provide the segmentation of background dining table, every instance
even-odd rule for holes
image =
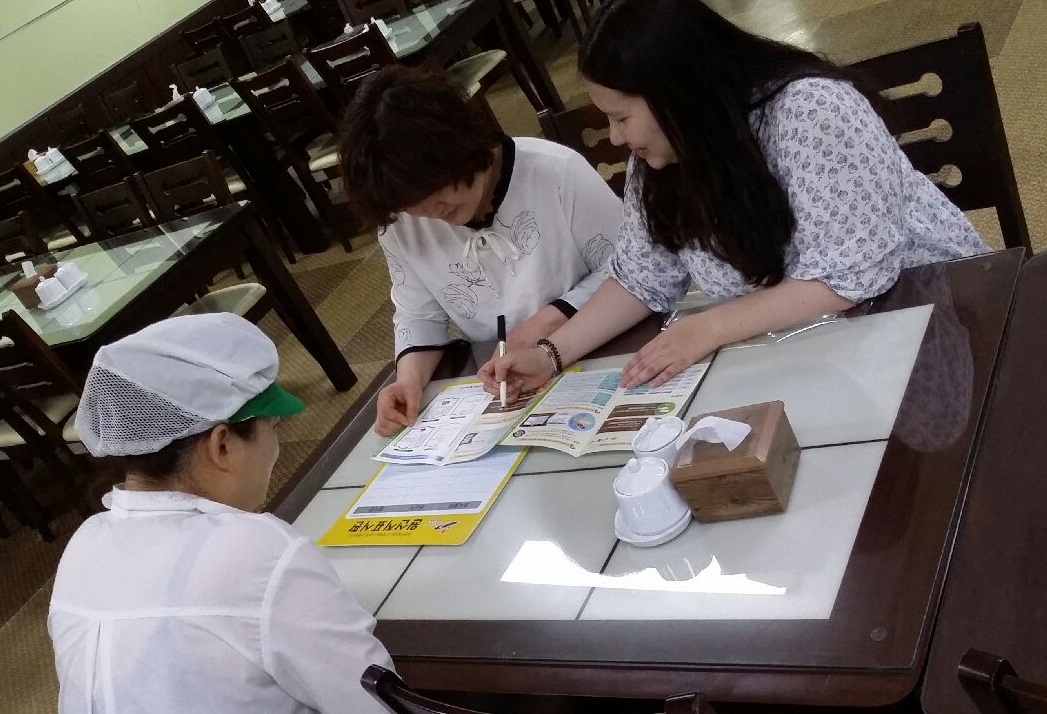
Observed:
[[[393,654],[399,672],[416,688],[463,693],[659,699],[696,690],[714,701],[867,707],[917,702],[957,527],[968,496],[967,485],[987,413],[985,408],[1013,301],[1023,251],[1011,250],[904,271],[895,287],[847,316],[781,341],[763,340],[721,349],[714,357],[687,415],[781,398],[803,451],[791,499],[784,514],[715,524],[693,523],[681,536],[659,548],[637,548],[614,537],[612,482],[627,452],[577,457],[533,449],[470,541],[459,547],[328,548],[326,554],[352,594],[379,619],[376,632]],[[315,539],[349,506],[376,468],[370,457],[385,443],[371,429],[375,399],[315,452],[307,475],[275,511]],[[587,368],[622,365],[622,355],[582,362]],[[634,334],[619,341],[622,353],[637,348]]]

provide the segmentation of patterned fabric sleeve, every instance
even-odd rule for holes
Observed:
[[[641,192],[635,158],[630,158],[626,180],[624,214],[613,254],[608,265],[609,272],[622,286],[654,312],[668,312],[676,301],[683,297],[690,283],[690,276],[686,266],[679,256],[651,242],[643,216],[641,203]]]
[[[590,166],[580,154],[571,154],[565,162],[560,179],[560,194],[563,210],[571,227],[571,233],[590,272],[559,298],[577,309],[581,308],[607,277],[606,265],[612,253],[622,216],[622,202],[594,168]]]
[[[395,223],[379,235],[379,243],[385,255],[391,282],[390,296],[395,309],[393,320],[396,359],[412,348],[446,345],[451,340],[448,328],[448,317],[436,299],[415,272],[399,247],[397,236],[397,226]]]
[[[786,273],[793,278],[822,281],[841,296],[855,302],[881,294],[895,283],[905,258],[904,217],[904,181],[911,167],[881,120],[864,97],[848,83],[818,78],[795,80],[768,105],[769,130],[774,132],[767,148],[769,164],[788,193],[796,221],[793,239],[786,253]]]

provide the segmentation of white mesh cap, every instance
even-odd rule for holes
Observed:
[[[75,419],[75,430],[92,456],[121,456],[154,453],[176,440],[201,433],[229,419],[248,401],[274,384],[278,368],[278,354],[272,341],[250,322],[228,312],[175,317],[156,323],[99,350],[88,374]]]

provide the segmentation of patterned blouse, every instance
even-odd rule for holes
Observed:
[[[983,253],[990,250],[960,210],[924,175],[916,171],[864,96],[847,82],[821,78],[796,79],[765,105],[761,122],[759,109],[751,115],[750,124],[773,174],[787,191],[796,221],[793,237],[785,250],[785,273],[791,278],[822,281],[841,296],[856,303],[883,293],[895,283],[901,269]],[[683,248],[677,255],[651,242],[643,215],[640,178],[632,158],[628,170],[624,216],[609,269],[622,286],[656,312],[665,312],[686,293],[691,282],[713,301],[736,297],[755,289],[733,266],[698,248]]]

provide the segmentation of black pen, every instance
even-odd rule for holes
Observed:
[[[506,338],[505,315],[498,315],[497,322],[498,356],[503,357],[506,352]],[[500,390],[500,404],[502,408],[506,408],[507,404],[507,388],[506,381],[502,380],[499,384]]]

